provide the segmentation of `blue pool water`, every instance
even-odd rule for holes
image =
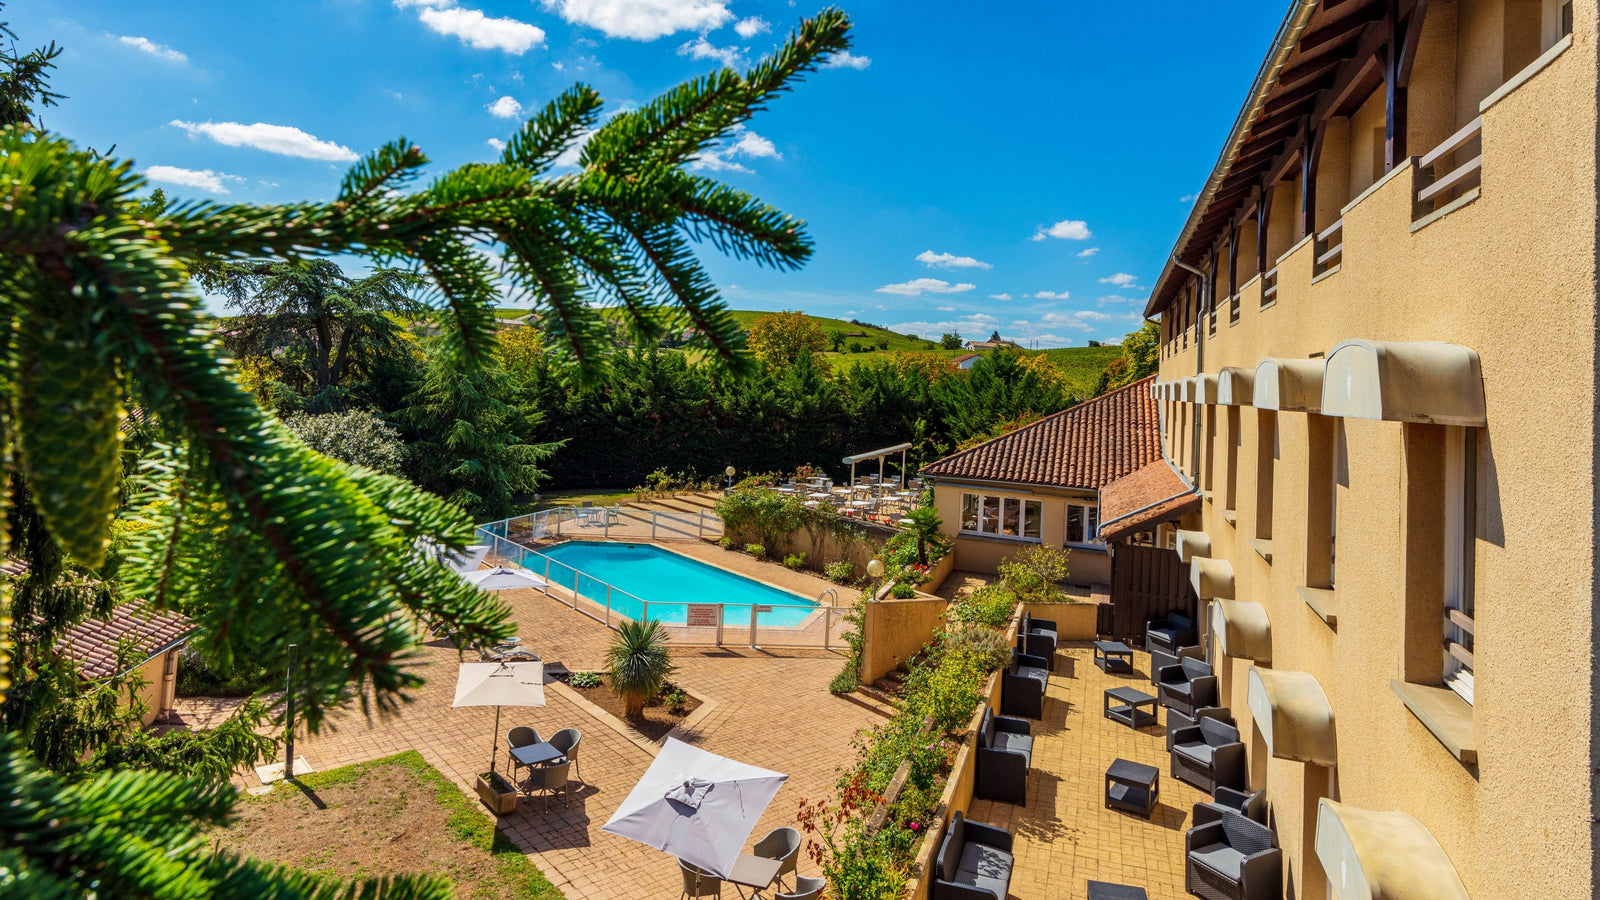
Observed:
[[[729,628],[750,624],[751,604],[774,607],[771,611],[757,611],[759,627],[782,627],[799,625],[817,607],[814,601],[651,545],[569,541],[541,551],[550,559],[548,581],[571,590],[576,576],[580,595],[602,606],[607,602],[605,582],[613,586],[610,609],[633,620],[641,619],[641,602],[619,592],[626,592],[647,602],[649,619],[681,624],[688,620],[688,604],[724,604],[723,620]],[[521,563],[533,573],[544,576],[546,561],[531,554]]]

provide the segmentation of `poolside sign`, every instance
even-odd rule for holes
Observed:
[[[756,613],[760,614],[773,612],[773,606],[769,605],[756,605],[755,608]]]
[[[717,627],[719,623],[718,608],[717,604],[687,604],[686,625],[690,627]]]

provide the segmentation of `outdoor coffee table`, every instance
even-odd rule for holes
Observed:
[[[1144,888],[1132,886],[1089,880],[1088,885],[1088,900],[1148,900],[1148,895]]]
[[[781,861],[741,853],[726,880],[742,885],[760,889],[769,887],[781,868]]]
[[[1119,641],[1095,641],[1094,646],[1094,664],[1106,673],[1123,672],[1130,673],[1134,670],[1132,649],[1127,645]]]
[[[1133,688],[1124,686],[1104,690],[1104,716],[1127,725],[1134,729],[1157,724],[1156,697]]]
[[[1106,771],[1105,807],[1122,809],[1138,813],[1146,819],[1150,819],[1159,796],[1159,770],[1154,767],[1119,758]]]
[[[547,742],[513,748],[508,752],[521,764],[527,766],[541,766],[563,758],[564,753],[553,745]]]

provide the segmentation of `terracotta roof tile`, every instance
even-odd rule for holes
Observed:
[[[1152,525],[1184,514],[1199,506],[1202,498],[1187,486],[1164,460],[1158,460],[1105,486],[1100,493],[1100,539],[1110,542],[1148,528]]]
[[[146,660],[189,635],[196,628],[191,620],[180,614],[154,610],[145,601],[137,600],[118,606],[107,619],[89,619],[71,628],[61,638],[59,644],[81,665],[84,676],[93,679],[106,678],[117,674],[116,655],[119,643],[129,639]]]
[[[1157,402],[1150,393],[1151,376],[924,466],[924,476],[1096,490],[1161,458]]]

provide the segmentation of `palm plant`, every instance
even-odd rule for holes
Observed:
[[[625,701],[625,715],[630,718],[642,718],[646,702],[657,695],[676,668],[672,663],[665,629],[659,621],[652,620],[643,622],[623,621],[614,634],[606,658],[611,690]]]
[[[126,591],[160,608],[185,608],[200,622],[204,655],[221,663],[246,646],[270,656],[298,647],[294,697],[304,728],[318,730],[330,712],[357,697],[365,712],[394,712],[423,680],[412,662],[419,620],[446,623],[463,644],[493,644],[511,634],[507,608],[416,551],[420,541],[459,553],[474,535],[460,509],[399,479],[317,455],[271,417],[239,383],[190,284],[190,273],[208,262],[360,253],[428,280],[422,297],[441,309],[441,352],[470,374],[493,358],[493,306],[508,286],[548,310],[551,336],[579,375],[597,375],[607,341],[599,303],[614,302],[636,332],[687,319],[725,365],[744,366],[738,329],[690,246],[699,239],[733,255],[785,268],[799,266],[811,252],[800,222],[749,196],[686,171],[685,164],[847,43],[848,18],[829,9],[804,23],[774,55],[743,74],[727,70],[695,80],[596,129],[600,99],[590,88],[576,86],[524,125],[497,163],[465,165],[414,191],[406,190],[428,159],[404,139],[379,149],[349,171],[334,202],[265,206],[182,203],[157,212],[137,199],[145,185],[130,162],[84,149],[27,123],[28,102],[0,107],[0,327],[12,337],[0,364],[0,467],[26,481],[47,534],[74,560],[93,571],[103,565],[121,498],[125,408],[137,407],[159,441],[143,467],[136,525],[118,570]],[[77,782],[40,769],[12,734],[0,738],[0,895],[25,897],[448,898],[455,890],[443,879],[398,876],[343,883],[215,852],[206,834],[230,819],[236,793],[224,780],[119,769]],[[0,701],[11,685],[9,584],[0,583]],[[558,155],[589,131],[578,172],[546,178]],[[0,50],[0,100],[31,70]],[[0,553],[13,535],[0,528]]]
[[[909,529],[916,535],[918,564],[927,565],[928,561],[927,544],[936,538],[942,525],[942,519],[933,508],[924,506],[911,510],[906,517],[910,521]]]

